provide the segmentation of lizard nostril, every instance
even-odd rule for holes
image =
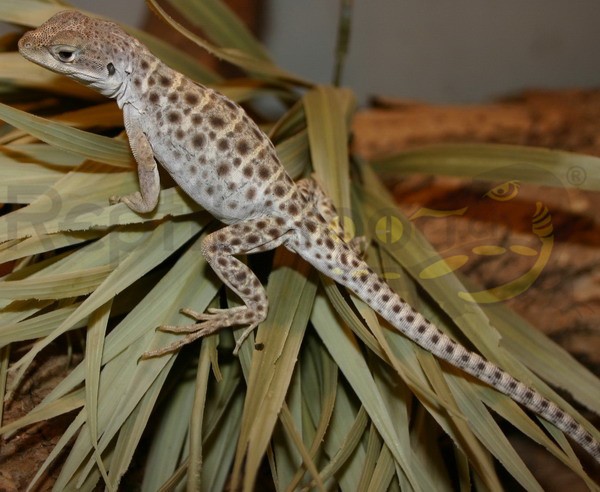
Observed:
[[[26,34],[19,40],[18,45],[18,47],[21,49],[25,48],[26,49],[31,48],[32,44],[28,39],[28,35]]]

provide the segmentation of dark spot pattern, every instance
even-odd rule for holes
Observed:
[[[247,141],[245,140],[241,140],[236,144],[236,149],[239,154],[243,156],[247,155],[250,149],[250,147]]]
[[[306,229],[311,233],[315,233],[317,229],[317,227],[315,223],[311,221],[307,221],[305,224]],[[347,258],[345,254],[342,254],[340,259],[342,263],[342,264],[346,264]]]
[[[217,166],[216,170],[218,177],[223,177],[230,173],[230,168],[229,164],[225,163],[221,163]]]
[[[186,92],[184,98],[185,102],[189,105],[194,105],[198,104],[199,100],[199,96],[196,93],[192,92]]]
[[[197,149],[201,149],[205,146],[206,142],[206,138],[204,134],[195,134],[193,138],[192,139],[192,145]]]
[[[278,228],[272,228],[267,231],[267,235],[274,239],[275,238],[279,237],[281,234]]]
[[[229,149],[229,142],[227,139],[223,138],[217,142],[218,149],[223,152]]]
[[[224,119],[220,116],[212,115],[214,116],[210,116],[209,120],[209,124],[214,128],[216,129],[220,129],[224,127],[226,123]]]
[[[264,165],[260,165],[258,169],[258,177],[259,175],[260,179],[265,180],[269,178],[271,174],[271,173],[268,167]]]

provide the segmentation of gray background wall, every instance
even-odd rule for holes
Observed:
[[[354,0],[355,7],[351,46],[344,82],[358,93],[363,102],[368,95],[375,94],[440,102],[473,102],[531,87],[555,88],[600,86],[600,0]],[[276,60],[286,68],[312,80],[327,82],[331,79],[339,0],[265,0],[264,40]],[[111,16],[121,21],[141,25],[146,11],[143,0],[72,0],[73,5]]]

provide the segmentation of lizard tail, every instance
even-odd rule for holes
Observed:
[[[395,293],[382,278],[378,275],[359,257],[357,253],[336,234],[326,227],[322,227],[319,235],[306,231],[306,238],[318,238],[316,247],[304,247],[294,248],[296,252],[320,271],[352,291],[362,299],[383,318],[389,322],[393,327],[429,352],[500,391],[553,424],[571,437],[585,449],[600,463],[600,444],[587,430],[565,411],[533,389],[519,381],[497,366],[448,337]]]

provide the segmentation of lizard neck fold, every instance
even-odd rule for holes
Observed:
[[[122,109],[125,104],[134,102],[139,98],[139,94],[135,90],[133,82],[134,77],[139,77],[139,73],[136,76],[136,71],[139,72],[139,59],[146,51],[145,47],[134,38],[124,33],[118,38],[124,48],[118,51],[113,49],[112,60],[108,63],[107,67],[109,74],[109,79],[104,81],[94,88],[105,96],[116,100],[118,106]]]
[[[130,74],[127,74],[122,80],[121,84],[111,93],[102,93],[106,96],[115,99],[119,108],[123,109],[124,105],[134,100],[135,98],[134,94],[132,94],[130,82],[131,80]]]

